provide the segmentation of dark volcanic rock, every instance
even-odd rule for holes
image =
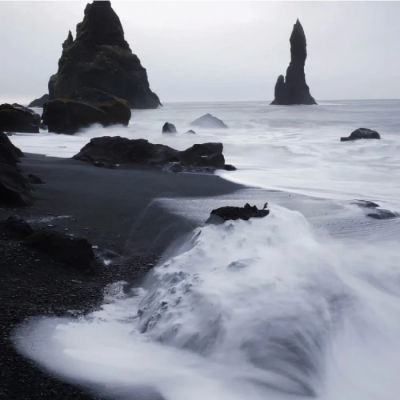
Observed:
[[[40,116],[33,111],[27,108],[17,104],[9,105],[11,104],[2,104],[0,107],[0,130],[5,131],[25,133],[39,133],[40,121]]]
[[[19,161],[19,157],[23,155],[21,151],[13,145],[7,135],[0,131],[0,204],[15,206],[20,206],[29,205],[31,202],[31,198],[28,186],[17,165]]]
[[[32,101],[28,106],[29,107],[35,107],[42,108],[44,105],[49,99],[49,95],[47,94],[46,94],[41,97]]]
[[[247,204],[243,207],[233,207],[229,206],[216,209],[212,211],[209,218],[206,223],[220,224],[226,221],[231,220],[237,220],[239,219],[244,220],[248,220],[251,218],[262,218],[267,216],[270,212],[267,208],[267,202],[263,209],[259,210],[256,206],[251,206]]]
[[[139,109],[156,108],[161,104],[157,95],[150,90],[146,69],[141,64],[139,59],[131,50],[124,37],[124,32],[120,20],[112,8],[110,1],[96,1],[86,6],[83,21],[77,25],[75,41],[70,32],[67,39],[63,44],[63,51],[59,63],[58,72],[49,79],[49,95],[51,100],[64,97],[73,91],[85,87],[92,87],[128,101],[130,107]]]
[[[162,129],[162,133],[170,133],[174,134],[177,133],[177,129],[176,129],[175,125],[167,122],[163,125]]]
[[[228,126],[221,120],[215,117],[208,113],[208,114],[205,115],[197,119],[190,124],[193,126],[197,126],[203,128],[228,128]]]
[[[399,214],[385,209],[376,208],[373,212],[368,213],[367,216],[374,219],[389,219],[398,218],[399,216]]]
[[[350,204],[355,205],[356,205],[360,207],[361,208],[378,208],[379,206],[378,204],[371,201],[363,200],[356,200]]]
[[[229,164],[225,164],[224,170],[225,169],[227,171],[235,171],[238,169],[234,166]]]
[[[143,139],[130,139],[118,137],[101,137],[93,139],[76,155],[72,158],[95,164],[95,163],[114,164],[126,164],[149,165],[162,167],[172,163],[179,163],[186,167],[209,167],[215,169],[224,168],[225,164],[223,153],[222,155],[223,147],[222,143],[214,143],[196,144],[190,148],[184,151],[179,151],[167,146],[159,144],[153,144]]]
[[[90,274],[94,272],[94,262],[95,260],[92,246],[86,239],[80,238],[76,238],[54,231],[45,229],[34,233],[27,238],[24,243],[26,245],[34,248],[47,254],[54,259],[64,264],[68,265],[81,271]]]
[[[189,134],[196,134],[196,132],[192,130],[190,130],[185,133]]]
[[[362,139],[380,139],[380,134],[377,132],[373,130],[366,128],[358,128],[358,129],[352,132],[349,137],[342,137],[341,136],[340,141],[350,141]]]
[[[48,126],[49,132],[69,134],[75,134],[79,129],[84,128],[96,123],[106,126],[117,124],[128,125],[131,116],[131,112],[126,101],[118,98],[107,93],[91,88],[83,88],[73,92],[63,99],[51,100],[44,105],[42,118],[44,123]]]
[[[29,174],[28,177],[29,182],[33,184],[45,184],[45,183],[42,179],[37,176],[33,174]]]
[[[0,231],[6,234],[11,238],[16,239],[21,239],[25,238],[29,236],[33,233],[33,230],[29,224],[24,220],[18,216],[11,216],[5,220],[0,222]]]
[[[317,104],[313,97],[311,96],[309,88],[306,82],[305,73],[305,64],[307,56],[307,48],[306,39],[303,28],[298,19],[295,24],[290,38],[291,52],[291,61],[286,72],[286,79],[281,75],[279,76],[275,86],[275,98],[271,105],[294,105],[296,104],[311,105]]]

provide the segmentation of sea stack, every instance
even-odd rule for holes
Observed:
[[[298,19],[294,25],[290,40],[291,61],[286,72],[286,80],[283,75],[280,75],[275,86],[275,98],[271,105],[296,105],[300,104],[305,105],[313,105],[317,104],[314,98],[311,96],[309,88],[306,82],[305,73],[305,63],[307,56],[307,46],[305,34],[302,25]]]
[[[78,23],[76,30],[76,38],[69,32],[67,38],[62,45],[63,50],[59,63],[58,72],[51,77],[48,85],[50,100],[64,97],[77,90],[87,87],[97,89],[127,101],[131,108],[146,109],[156,108],[161,105],[158,96],[150,90],[146,69],[142,66],[138,57],[133,53],[124,37],[124,31],[119,18],[111,6],[110,1],[95,1],[85,7],[83,22]]]

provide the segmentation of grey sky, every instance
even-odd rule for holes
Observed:
[[[344,99],[400,98],[400,26],[398,19],[400,12],[400,2],[216,2],[174,2],[164,1],[122,2],[112,1],[113,7],[121,19],[127,40],[133,52],[138,55],[148,72],[151,87],[163,102],[175,101],[272,100],[274,85],[279,74],[284,74],[289,62],[289,37],[296,18],[300,19],[306,33],[308,44],[308,57],[306,65],[307,80],[315,100]],[[0,101],[29,101],[46,93],[49,76],[56,72],[62,42],[66,39],[69,28],[75,34],[76,24],[82,20],[86,2],[11,2],[0,2],[2,50],[2,59],[0,65]]]

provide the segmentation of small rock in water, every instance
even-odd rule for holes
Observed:
[[[173,134],[177,133],[177,131],[176,126],[171,123],[167,122],[163,125],[162,129],[162,133],[169,133]]]
[[[221,120],[208,113],[192,122],[190,125],[195,126],[197,126],[203,128],[208,128],[208,129],[212,128],[225,129],[229,127]]]
[[[342,137],[341,136],[340,141],[350,141],[364,139],[380,139],[380,134],[377,132],[373,130],[366,128],[358,128],[358,129],[352,132],[349,137]]]
[[[356,205],[362,208],[375,208],[379,207],[379,205],[371,201],[363,200],[357,200],[355,201],[350,204],[355,205]]]
[[[255,206],[251,206],[247,204],[243,207],[236,207],[228,206],[219,208],[212,211],[209,218],[205,223],[221,224],[229,220],[237,220],[239,219],[244,220],[248,220],[252,218],[262,218],[267,216],[271,212],[267,208],[268,203],[265,204],[262,210],[260,210]]]
[[[185,133],[189,134],[196,134],[196,132],[192,130],[190,130]]]
[[[389,210],[383,209],[375,209],[374,212],[368,213],[367,216],[374,219],[393,219],[399,217],[399,214],[396,213]]]

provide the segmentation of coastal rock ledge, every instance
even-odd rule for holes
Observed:
[[[77,25],[75,41],[70,31],[62,46],[63,50],[59,63],[58,72],[50,78],[48,86],[50,100],[64,97],[74,91],[86,87],[94,88],[110,94],[127,101],[131,108],[142,109],[149,109],[156,108],[161,104],[157,95],[150,90],[146,69],[142,66],[138,57],[133,53],[124,37],[124,31],[119,18],[112,8],[110,1],[95,1],[85,7],[83,21]]]
[[[313,105],[317,104],[314,98],[311,96],[309,88],[306,82],[305,71],[305,64],[307,56],[307,46],[305,34],[302,25],[298,19],[294,25],[292,33],[290,37],[290,43],[291,61],[286,72],[286,80],[282,74],[278,78],[275,87],[275,98],[271,105]]]
[[[165,145],[159,144],[153,144],[144,139],[130,139],[119,137],[100,137],[94,138],[85,146],[81,150],[78,154],[72,158],[91,163],[96,166],[103,167],[112,167],[121,164],[132,164],[146,166],[154,166],[164,168],[173,172],[180,172],[191,170],[194,172],[199,171],[231,168],[231,166],[225,164],[225,159],[222,153],[223,149],[222,143],[212,143],[196,144],[182,152]],[[175,167],[172,169],[168,167]]]

